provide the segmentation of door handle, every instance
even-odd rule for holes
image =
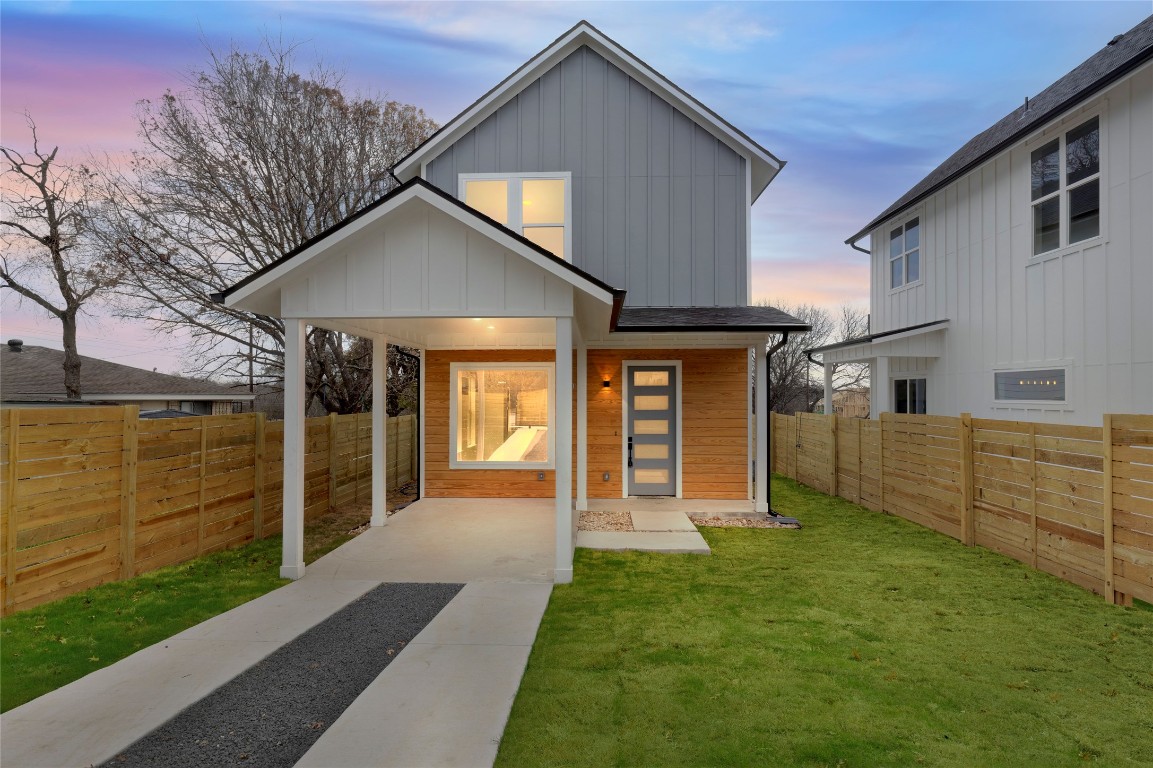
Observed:
[[[631,468],[633,465],[633,438],[631,435],[627,440],[627,466]]]

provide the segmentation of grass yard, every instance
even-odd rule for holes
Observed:
[[[577,551],[575,584],[555,587],[497,757],[497,766],[1003,766],[1144,765],[1153,764],[1153,613],[1147,605],[1126,609],[1105,605],[1105,599],[989,551],[970,547],[898,518],[881,515],[778,478],[773,483],[774,507],[803,521],[804,529],[703,529],[712,557]]]
[[[5,617],[0,624],[0,711],[11,709],[199,623],[288,583],[278,576],[281,557],[281,537],[275,536],[237,549],[211,554],[185,563],[153,571],[127,581],[102,585],[54,602]],[[305,563],[310,563],[353,537],[351,531],[369,520],[369,504],[343,506],[308,523],[305,528]]]

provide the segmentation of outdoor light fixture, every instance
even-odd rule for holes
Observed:
[[[602,387],[606,389],[607,389],[611,388],[611,381],[609,378],[605,378],[602,383]]]

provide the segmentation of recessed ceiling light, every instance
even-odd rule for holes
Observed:
[[[493,325],[489,325],[488,324],[487,329],[491,330],[495,330],[495,326]]]

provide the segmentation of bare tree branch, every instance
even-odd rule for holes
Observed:
[[[187,329],[202,373],[209,369],[231,379],[247,381],[253,367],[268,375],[282,369],[283,325],[276,319],[251,315],[213,303],[208,296],[240,281],[387,193],[394,183],[388,169],[432,132],[437,126],[417,107],[380,98],[348,97],[341,91],[341,75],[319,64],[305,77],[296,71],[292,48],[266,42],[262,52],[211,52],[207,67],[189,74],[182,89],[139,104],[139,134],[144,146],[127,166],[106,177],[106,193],[111,215],[99,234],[125,271],[119,314],[146,321],[162,332]],[[309,333],[308,398],[323,387],[340,395],[326,404],[349,408],[365,399],[352,383],[356,373],[342,368],[363,366],[363,356],[350,342],[328,331]]]

